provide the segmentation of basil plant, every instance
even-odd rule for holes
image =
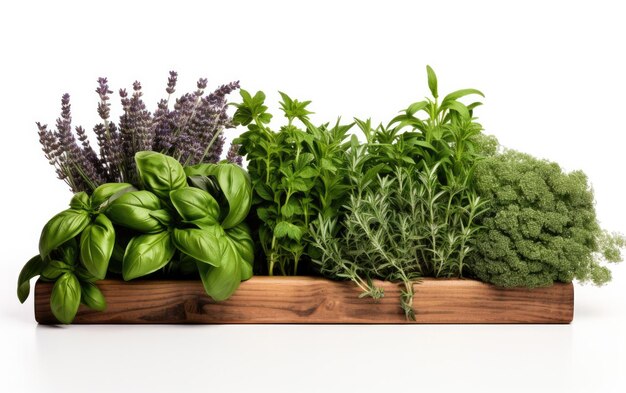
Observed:
[[[93,309],[102,310],[106,307],[105,299],[96,284],[97,280],[104,279],[108,272],[121,274],[124,280],[130,280],[156,272],[189,274],[197,271],[208,295],[218,302],[230,297],[242,281],[252,277],[253,245],[249,230],[244,221],[250,209],[252,192],[249,177],[241,167],[230,163],[204,164],[185,168],[174,158],[156,152],[144,151],[136,154],[135,159],[139,177],[143,186],[141,191],[126,183],[112,183],[101,185],[90,196],[83,192],[75,194],[70,203],[70,208],[54,216],[43,228],[40,239],[39,254],[26,263],[18,279],[18,298],[23,303],[29,295],[31,278],[38,276],[45,281],[54,281],[51,299],[51,311],[61,323],[71,323],[81,303]]]

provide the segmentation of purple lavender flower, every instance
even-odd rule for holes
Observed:
[[[237,165],[242,166],[242,156],[238,154],[239,149],[241,145],[235,144],[231,144],[226,156],[227,161]]]
[[[226,96],[239,87],[239,82],[233,82],[222,86],[205,96],[208,79],[199,78],[195,92],[184,94],[175,101],[172,109],[169,104],[170,97],[176,90],[178,74],[170,70],[166,90],[168,98],[160,100],[153,115],[148,111],[143,100],[142,85],[134,81],[132,94],[121,88],[119,92],[123,113],[117,125],[110,121],[110,90],[107,78],[98,78],[96,92],[100,99],[96,110],[103,122],[93,127],[100,153],[94,150],[83,127],[77,126],[73,134],[69,95],[63,95],[61,116],[57,119],[55,131],[48,130],[47,126],[37,123],[39,138],[46,159],[55,167],[58,177],[66,182],[74,192],[91,190],[105,182],[130,182],[137,185],[138,180],[135,168],[134,156],[137,151],[152,150],[171,155],[187,165],[205,162],[218,162],[221,156],[224,142],[223,130],[233,126],[232,119],[228,116]],[[230,161],[241,163],[241,157],[237,156],[235,147],[231,146],[227,156]]]
[[[170,75],[168,79],[168,82],[166,91],[169,95],[174,94],[177,81],[177,76],[178,76],[177,72],[173,71],[168,72]]]

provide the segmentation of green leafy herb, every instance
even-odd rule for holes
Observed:
[[[484,212],[484,203],[474,191],[471,182],[473,167],[482,157],[476,146],[479,142],[481,127],[472,116],[472,109],[479,104],[465,105],[457,99],[472,94],[483,95],[475,89],[463,89],[447,95],[439,102],[437,77],[431,67],[427,67],[428,85],[433,97],[412,104],[386,126],[373,127],[370,120],[356,120],[356,124],[364,132],[367,142],[363,147],[355,140],[351,141],[343,183],[349,187],[350,195],[345,212],[337,216],[320,216],[318,222],[313,222],[313,243],[320,254],[314,259],[323,274],[330,277],[351,279],[363,290],[363,294],[377,298],[382,297],[382,291],[372,285],[373,277],[403,282],[401,306],[408,318],[413,318],[413,282],[424,276],[443,277],[460,277],[467,273],[466,259],[473,249],[475,236],[479,229],[475,219]],[[425,118],[417,117],[423,113]]]
[[[557,164],[535,158],[529,155],[509,150],[482,161],[478,166],[475,173],[476,188],[481,196],[490,202],[488,212],[480,218],[480,223],[486,228],[477,235],[476,252],[471,259],[471,270],[481,280],[505,287],[529,287],[548,286],[555,282],[590,281],[597,285],[607,283],[611,277],[610,270],[601,263],[622,261],[620,250],[626,246],[626,240],[623,236],[606,232],[601,229],[596,218],[593,195],[585,176],[580,170],[565,174]]]
[[[310,237],[309,227],[319,214],[328,217],[337,214],[344,202],[347,194],[347,188],[343,181],[343,168],[346,160],[347,134],[352,125],[342,125],[338,122],[332,127],[327,124],[316,127],[310,121],[308,116],[312,113],[307,109],[310,101],[301,102],[281,92],[281,108],[289,123],[276,131],[269,128],[268,123],[272,117],[264,104],[265,94],[259,91],[253,96],[241,89],[242,103],[236,104],[237,110],[234,116],[235,121],[248,126],[248,131],[234,142],[241,145],[240,153],[247,157],[253,193],[252,204],[253,217],[250,221],[258,235],[256,240],[267,264],[257,268],[273,276],[277,269],[282,274],[298,274],[300,260],[310,260],[308,246]],[[296,121],[302,126],[296,127]]]
[[[54,315],[61,323],[68,324],[73,320],[80,304],[81,296],[81,290],[79,281],[74,274],[69,272],[62,275],[55,283],[52,290],[50,301],[51,310]]]

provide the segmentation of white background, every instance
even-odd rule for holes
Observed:
[[[425,64],[431,64],[439,75],[440,93],[472,86],[486,93],[485,106],[476,111],[487,132],[496,135],[504,145],[557,161],[567,168],[585,170],[595,189],[598,215],[605,228],[626,233],[624,202],[624,113],[626,77],[624,12],[617,1],[532,1],[512,2],[396,1],[322,2],[229,1],[194,3],[178,0],[169,3],[118,1],[72,3],[19,1],[5,3],[0,14],[0,152],[2,180],[0,224],[3,259],[0,268],[0,392],[134,391],[139,392],[218,391],[298,392],[423,390],[428,391],[624,391],[626,368],[626,265],[615,266],[613,283],[604,288],[576,287],[575,321],[567,326],[130,326],[38,327],[33,319],[32,298],[20,306],[15,295],[15,282],[23,262],[36,253],[39,230],[52,215],[65,208],[71,194],[55,176],[40,151],[34,121],[55,124],[62,92],[71,93],[74,122],[90,128],[97,122],[95,80],[108,75],[112,88],[129,87],[136,78],[143,82],[146,100],[152,109],[163,94],[169,69],[179,71],[179,92],[192,90],[198,77],[208,77],[210,87],[236,79],[249,91],[265,90],[274,110],[280,89],[299,99],[312,99],[317,122],[371,116],[376,122],[389,120],[399,110],[427,95]],[[113,116],[119,115],[119,104],[115,99]]]

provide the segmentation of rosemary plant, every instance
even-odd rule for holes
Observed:
[[[484,211],[484,203],[473,190],[472,175],[474,165],[481,157],[477,144],[482,128],[471,115],[478,102],[467,106],[457,100],[463,96],[482,93],[473,89],[460,90],[448,95],[439,102],[436,75],[428,66],[429,87],[434,98],[412,104],[386,126],[372,127],[370,120],[355,122],[365,135],[367,143],[361,146],[353,142],[350,150],[347,179],[351,192],[343,214],[337,219],[320,217],[312,229],[314,245],[321,254],[315,260],[324,276],[352,279],[363,291],[363,295],[378,298],[383,295],[382,290],[372,285],[374,277],[403,283],[401,306],[408,318],[414,318],[413,301],[413,283],[423,277],[462,277],[467,272],[466,259],[474,248],[474,238],[479,229],[475,221]],[[416,117],[421,111],[427,115],[422,119]]]

